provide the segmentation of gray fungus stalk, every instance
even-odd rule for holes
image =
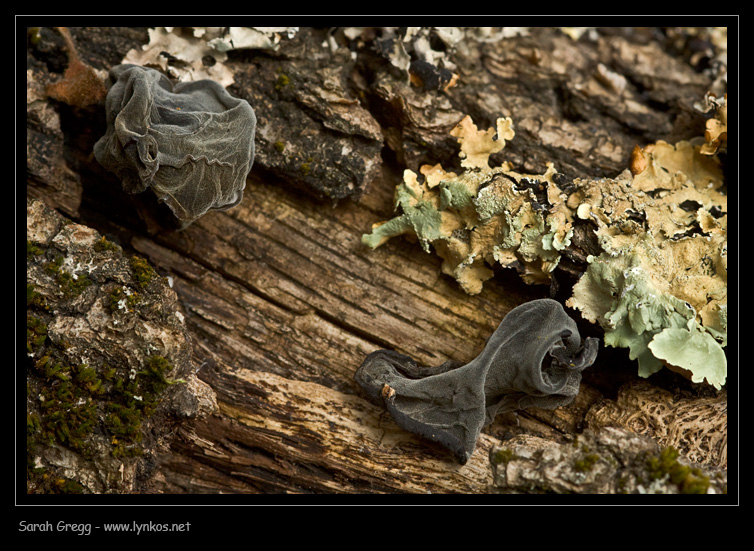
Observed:
[[[256,119],[253,109],[246,100],[233,97],[217,82],[206,80],[173,84],[168,77],[156,70],[134,65],[125,64],[111,68],[110,77],[113,82],[106,99],[107,132],[94,146],[95,157],[101,165],[119,177],[126,192],[134,194],[151,188],[160,200],[165,202],[180,221],[188,225],[211,209],[225,210],[238,204],[242,199],[248,173],[253,163]]]
[[[433,368],[419,367],[411,357],[388,350],[379,350],[370,354],[356,372],[355,379],[372,399],[383,403],[398,425],[404,429],[441,444],[451,451],[462,465],[466,463],[473,452],[481,429],[493,421],[497,414],[532,407],[552,409],[570,403],[578,393],[582,370],[594,363],[598,349],[598,338],[581,339],[576,325],[557,301],[540,298],[511,310],[488,340],[481,354],[469,363],[457,368],[452,361]]]

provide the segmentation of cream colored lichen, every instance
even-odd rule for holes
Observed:
[[[479,131],[468,115],[449,133],[457,139],[460,145],[461,166],[470,170],[480,170],[486,172],[490,170],[488,162],[491,155],[500,151],[504,148],[507,140],[511,140],[515,135],[513,128],[513,121],[509,118],[501,118],[497,120],[495,129],[491,128],[485,131]]]
[[[727,148],[727,94],[720,103],[714,102],[716,107],[715,116],[706,122],[705,139],[705,143],[701,148],[701,152],[706,155],[712,155]]]
[[[647,376],[667,365],[690,372],[692,381],[704,381],[718,388],[726,381],[727,363],[722,348],[727,342],[727,196],[721,168],[717,158],[702,153],[703,146],[684,141],[673,145],[660,141],[634,153],[633,172],[627,170],[615,179],[574,181],[576,189],[567,200],[579,217],[593,221],[603,253],[592,260],[588,270],[574,288],[568,305],[579,310],[586,319],[600,324],[605,331],[605,344],[630,348],[630,358],[638,360],[640,375]]]
[[[149,43],[137,48],[131,49],[121,62],[125,64],[133,64],[158,69],[180,82],[207,79],[214,80],[226,87],[234,83],[233,71],[225,64],[228,57],[227,52],[231,50],[244,49],[275,49],[282,37],[290,37],[297,32],[298,27],[154,27],[149,30]],[[207,55],[213,59],[213,63],[206,64]]]

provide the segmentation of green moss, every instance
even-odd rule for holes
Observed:
[[[31,307],[36,307],[45,310],[49,309],[47,302],[44,296],[37,292],[32,284],[27,284],[27,309]]]
[[[279,73],[278,77],[275,84],[275,88],[276,90],[280,90],[284,88],[290,84],[290,78],[286,75],[283,73]]]
[[[136,446],[141,440],[141,429],[143,421],[153,414],[160,401],[161,394],[172,384],[185,381],[175,381],[168,379],[166,375],[174,368],[163,356],[155,355],[148,358],[144,370],[137,372],[133,379],[117,378],[113,386],[118,398],[113,400],[106,405],[105,425],[110,435],[113,446],[113,455],[118,456],[138,455],[142,450]]]
[[[86,490],[83,485],[76,481],[63,476],[60,476],[46,469],[34,469],[27,472],[27,492],[37,494],[83,494]]]
[[[283,153],[285,146],[284,142],[280,141],[276,141],[273,145],[274,149],[278,151],[278,153]]]
[[[36,437],[41,427],[40,418],[35,414],[31,414],[27,413],[27,429],[26,433],[27,461],[27,472],[34,469],[34,458],[36,447]]]
[[[496,450],[492,453],[491,458],[492,463],[497,464],[503,464],[507,465],[511,460],[515,458],[515,454],[512,449],[504,448]]]
[[[123,402],[111,402],[106,405],[107,414],[104,422],[110,436],[113,447],[112,454],[116,457],[132,456],[141,454],[141,449],[135,446],[142,440],[141,428],[144,419],[144,415],[138,404],[138,394],[130,393],[124,388]]]
[[[77,297],[92,283],[86,274],[74,275],[61,268],[64,261],[63,255],[58,255],[55,259],[49,262],[45,266],[45,271],[50,275],[54,277],[64,297],[68,299]]]
[[[308,158],[305,162],[300,165],[300,171],[301,171],[303,175],[307,175],[310,173],[312,166],[311,162],[312,163],[313,159],[312,158]]]
[[[103,363],[101,372],[104,380],[109,381],[115,377],[117,370],[106,363]]]
[[[98,252],[117,252],[121,249],[118,245],[108,240],[103,236],[94,246],[94,250]]]
[[[54,482],[56,493],[67,494],[81,494],[84,492],[84,488],[81,484],[76,481],[63,477],[57,477]]]
[[[87,381],[83,383],[75,381],[75,375],[60,363],[52,361],[48,356],[37,362],[38,368],[43,369],[47,384],[41,390],[39,395],[40,417],[40,437],[48,443],[57,443],[79,452],[86,456],[90,455],[86,439],[93,431],[97,423],[97,408],[86,387]],[[76,371],[87,369],[85,366],[77,366]]]
[[[600,457],[598,454],[591,453],[585,455],[581,458],[575,461],[573,465],[574,469],[579,472],[587,472],[591,470],[595,464],[599,461]]]
[[[47,327],[45,323],[39,319],[33,316],[27,315],[27,327],[26,331],[27,341],[27,353],[32,354],[36,353],[44,344],[47,338]]]
[[[27,439],[27,460],[32,461],[34,441],[39,440],[49,444],[55,443],[69,448],[87,457],[93,456],[88,438],[101,424],[113,443],[112,454],[119,457],[137,455],[142,452],[138,445],[142,437],[142,428],[144,420],[154,413],[161,400],[161,396],[168,386],[181,381],[170,380],[167,376],[174,367],[163,357],[155,355],[148,358],[143,369],[132,376],[117,376],[117,370],[105,364],[98,370],[85,364],[69,366],[56,358],[53,352],[38,359],[33,365],[33,370],[42,379],[43,384],[38,392],[39,416],[30,416],[27,420],[27,428],[30,435]]]
[[[37,244],[28,240],[27,240],[26,244],[27,250],[27,260],[31,259],[44,253],[44,249]]]
[[[108,305],[111,313],[114,313],[121,310],[132,311],[139,302],[140,298],[138,293],[127,293],[122,287],[117,287],[110,293]]]
[[[64,257],[61,255],[57,255],[52,261],[48,262],[45,266],[45,270],[48,274],[52,275],[56,275],[60,270],[64,260]]]
[[[134,280],[140,288],[144,288],[158,275],[155,271],[149,264],[147,260],[137,256],[131,257],[131,266]]]
[[[85,459],[93,459],[103,454],[103,444],[109,441],[113,445],[109,452],[117,458],[141,454],[145,420],[156,411],[168,386],[177,382],[169,379],[172,367],[166,358],[159,356],[144,357],[142,371],[128,373],[107,363],[71,364],[65,353],[66,343],[52,342],[48,336],[46,298],[27,282],[27,399],[30,405],[27,414],[27,490],[34,493],[80,493],[87,490],[81,484],[63,476],[58,468],[38,465],[40,449],[52,444],[72,450]],[[51,280],[58,284],[64,299],[77,296],[92,283],[87,276],[70,274],[65,256],[53,254],[27,241],[27,254],[30,263],[35,262]],[[144,289],[158,275],[144,258],[133,257],[130,264],[135,289]],[[117,286],[104,303],[113,311],[124,304],[130,309],[139,302],[143,293],[129,292],[127,287]],[[111,251],[119,247],[103,238],[94,245],[95,251]],[[57,291],[53,297],[61,298]]]
[[[30,42],[35,47],[39,42],[41,40],[40,27],[27,27],[27,36]]]
[[[651,479],[656,480],[667,477],[670,482],[678,487],[680,492],[684,494],[706,494],[710,483],[708,477],[704,476],[700,469],[684,465],[677,461],[679,454],[678,450],[672,447],[667,447],[661,451],[659,455],[648,458],[647,463],[648,472]]]
[[[168,386],[177,382],[168,378],[173,368],[164,356],[145,357],[143,369],[136,373],[123,373],[111,365],[72,365],[65,359],[63,343],[52,343],[48,337],[48,329],[44,319],[34,314],[34,310],[47,309],[45,298],[27,283],[27,396],[34,407],[29,409],[27,417],[27,489],[35,493],[79,493],[86,490],[79,483],[59,475],[56,469],[34,467],[41,446],[56,445],[71,449],[85,459],[92,459],[102,453],[102,435],[113,445],[109,452],[117,458],[142,454],[141,443],[145,420],[156,411]],[[64,297],[75,297],[91,283],[85,275],[76,278],[65,270],[65,258],[60,255],[44,261],[43,270],[59,284]],[[133,279],[138,288],[145,288],[157,274],[144,258],[134,257],[131,261]],[[124,287],[117,287],[106,300],[112,312],[125,304],[130,310],[140,301],[140,293],[129,293]],[[94,249],[108,250],[116,246],[102,239]],[[27,252],[35,258],[41,251],[29,245]]]

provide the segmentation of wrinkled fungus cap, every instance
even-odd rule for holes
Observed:
[[[578,393],[583,369],[594,363],[598,349],[598,338],[581,339],[576,324],[557,301],[540,298],[512,309],[491,336],[482,352],[468,364],[456,368],[452,361],[433,368],[419,367],[412,358],[389,350],[379,350],[370,354],[356,372],[355,379],[373,400],[383,403],[398,425],[404,429],[441,444],[452,452],[460,463],[466,463],[474,450],[478,436],[484,426],[492,422],[497,414],[532,407],[551,409],[570,403]]]
[[[167,204],[178,219],[188,225],[211,209],[228,209],[238,204],[242,199],[248,173],[253,163],[256,119],[253,109],[246,100],[232,97],[218,82],[204,80],[174,84],[169,78],[156,70],[135,65],[124,64],[111,68],[110,75],[113,82],[106,99],[107,132],[94,146],[95,157],[101,165],[119,177],[126,193],[140,193],[150,187],[160,200]]]

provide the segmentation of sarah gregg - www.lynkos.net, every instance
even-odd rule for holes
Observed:
[[[190,528],[191,522],[179,523],[157,523],[153,522],[139,523],[134,521],[129,523],[99,523],[95,525],[91,523],[72,523],[64,521],[53,523],[49,521],[39,522],[30,522],[21,520],[17,529],[21,532],[48,532],[66,533],[80,535],[90,535],[93,530],[101,532],[125,532],[139,534],[143,533],[188,532]]]

